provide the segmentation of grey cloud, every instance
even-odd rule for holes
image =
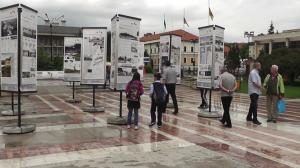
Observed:
[[[40,15],[46,12],[52,17],[56,17],[64,14],[67,21],[67,25],[74,26],[106,26],[110,29],[110,20],[116,13],[120,13],[142,18],[141,29],[141,33],[152,32],[158,33],[163,31],[163,14],[166,14],[167,30],[183,28],[183,9],[185,8],[186,17],[190,27],[184,29],[198,35],[198,27],[207,25],[208,19],[208,1],[184,0],[96,0],[0,0],[0,7],[10,5],[19,2],[23,3],[40,11]],[[285,29],[289,29],[300,28],[300,11],[300,1],[298,0],[211,0],[211,8],[214,14],[214,23],[225,27],[225,40],[230,42],[237,41],[246,41],[243,36],[243,31],[255,31],[256,34],[261,33],[266,33],[272,19],[274,23],[275,29],[281,31]]]

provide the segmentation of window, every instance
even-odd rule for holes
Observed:
[[[184,58],[184,63],[186,63],[186,58]]]
[[[191,58],[191,63],[195,62],[194,61],[194,60],[195,59]]]
[[[150,54],[152,54],[152,49],[150,49]]]
[[[194,48],[192,46],[191,48],[191,52],[194,52]]]
[[[184,46],[184,52],[186,52],[186,46]]]

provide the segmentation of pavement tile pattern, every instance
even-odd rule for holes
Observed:
[[[258,116],[263,125],[258,126],[245,121],[246,116],[249,106],[249,96],[242,94],[235,94],[231,108],[231,114],[233,129],[223,128],[218,119],[201,118],[197,116],[200,102],[200,91],[181,85],[176,87],[179,105],[179,115],[172,115],[173,109],[169,109],[163,116],[163,126],[159,129],[155,126],[151,128],[147,127],[150,120],[150,99],[146,92],[142,99],[142,106],[139,112],[139,130],[129,129],[124,126],[116,126],[107,124],[106,119],[110,117],[119,115],[119,93],[98,89],[96,93],[96,104],[105,106],[105,113],[84,113],[81,108],[92,105],[92,98],[91,89],[76,89],[76,97],[83,101],[78,104],[70,104],[64,101],[71,97],[71,88],[61,81],[39,81],[39,93],[22,96],[22,108],[25,112],[22,123],[36,124],[37,128],[33,133],[21,135],[6,135],[2,133],[3,126],[17,122],[17,117],[8,117],[0,116],[0,168],[15,168],[19,167],[34,168],[94,168],[98,167],[109,168],[166,168],[231,167],[270,167],[274,168],[293,167],[300,167],[300,106],[298,101],[287,100],[287,112],[279,116],[278,123],[266,123],[266,99],[262,96],[259,100]],[[218,91],[212,93],[212,109],[222,112],[222,108]],[[11,109],[10,105],[3,104],[10,101],[10,94],[3,93],[0,99],[0,111]],[[127,114],[125,95],[123,101],[123,116]],[[146,88],[153,78],[149,76],[144,82]]]

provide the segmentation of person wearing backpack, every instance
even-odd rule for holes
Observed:
[[[135,72],[132,79],[127,85],[125,90],[126,94],[127,101],[128,115],[127,124],[127,128],[130,129],[131,127],[132,121],[132,114],[134,111],[134,120],[135,130],[139,129],[138,128],[138,110],[140,107],[140,97],[144,92],[143,86],[140,80],[140,74],[137,72]]]
[[[277,101],[283,98],[285,91],[284,83],[282,75],[281,76],[278,72],[278,66],[276,65],[272,65],[271,68],[271,73],[267,75],[265,79],[264,80],[263,86],[266,91],[267,105],[267,118],[268,116],[267,122],[271,122],[276,123],[277,121],[278,114],[277,111]]]
[[[151,115],[151,121],[149,125],[151,127],[156,124],[156,115],[155,113],[157,108],[157,125],[159,129],[162,125],[162,113],[164,109],[166,100],[167,90],[164,84],[161,83],[161,74],[159,73],[155,73],[154,77],[154,81],[150,86],[150,95],[149,95],[151,99],[151,107],[150,111]]]

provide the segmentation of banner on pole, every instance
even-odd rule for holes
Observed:
[[[99,85],[105,83],[106,75],[106,60],[107,32],[107,28],[105,27],[99,28],[83,28],[82,32],[83,34],[82,48],[81,67],[81,84]]]
[[[37,11],[34,10],[24,5],[20,4],[16,4],[8,7],[0,8],[0,22],[1,26],[0,37],[0,48],[1,70],[1,90],[6,91],[17,92],[18,90],[18,49],[18,29],[17,25],[18,23],[18,19],[21,19],[21,83],[20,88],[21,92],[33,92],[37,91]],[[18,8],[22,8],[21,18],[18,18]]]
[[[117,90],[124,90],[126,85],[132,78],[133,72],[142,72],[143,68],[143,64],[140,63],[143,62],[143,55],[140,50],[141,48],[139,40],[140,23],[141,19],[129,16],[118,14],[113,17],[111,21],[112,21],[111,25],[112,31],[111,50],[112,56],[111,58],[112,62],[111,77],[111,81],[110,88]]]
[[[64,40],[64,80],[67,81],[73,82],[80,81],[81,59],[81,48],[82,38],[69,37],[65,37]]]
[[[198,68],[197,83],[197,87],[211,89],[219,88],[219,84],[220,80],[221,69],[224,65],[224,28],[216,25],[209,25],[211,26],[200,27],[199,30],[199,43]]]

